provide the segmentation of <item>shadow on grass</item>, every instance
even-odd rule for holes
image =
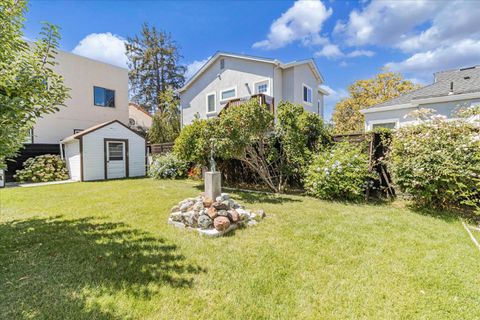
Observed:
[[[194,275],[206,270],[188,263],[183,255],[179,253],[176,245],[141,231],[133,229],[122,223],[100,222],[91,218],[64,220],[57,217],[51,219],[34,218],[0,224],[0,319],[30,318],[61,319],[109,319],[116,318],[112,311],[101,310],[97,304],[87,303],[87,295],[111,295],[120,292],[128,297],[148,299],[162,286],[189,289],[192,285]]]
[[[293,202],[301,202],[301,200],[292,197],[284,194],[258,193],[260,192],[249,192],[235,191],[234,197],[241,201],[252,204],[253,203],[262,203],[277,204]]]
[[[443,220],[449,222],[458,221],[459,218],[462,218],[466,220],[476,224],[480,224],[480,216],[476,214],[473,210],[469,210],[464,208],[455,208],[450,210],[446,209],[438,208],[427,207],[419,205],[414,203],[407,205],[409,209],[419,214],[432,217]]]

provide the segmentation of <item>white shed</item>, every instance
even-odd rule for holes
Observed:
[[[145,138],[129,128],[118,120],[108,121],[82,131],[66,138],[61,141],[62,152],[65,158],[71,179],[78,181],[88,181],[145,176],[146,170],[146,147]]]

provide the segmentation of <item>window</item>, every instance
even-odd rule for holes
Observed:
[[[75,134],[79,133],[83,131],[83,129],[73,129],[73,133]]]
[[[305,85],[303,85],[303,102],[311,104],[312,102],[312,89],[309,87]]]
[[[318,115],[321,115],[323,117],[322,107],[321,100],[318,100],[317,103]]]
[[[394,122],[386,122],[384,123],[378,123],[372,124],[372,130],[379,128],[395,129],[396,127],[396,123]]]
[[[222,71],[225,67],[225,63],[224,59],[221,59],[220,62],[220,68]]]
[[[214,113],[216,110],[215,92],[207,95],[207,113]]]
[[[255,93],[260,94],[267,94],[269,90],[269,82],[270,81],[266,80],[264,81],[263,81],[255,83]]]
[[[30,130],[29,128],[29,133],[27,138],[25,139],[24,144],[32,144],[34,142],[33,135],[33,128],[31,128]]]
[[[95,86],[94,89],[94,104],[95,106],[108,107],[115,107],[115,91]]]
[[[228,89],[221,92],[221,100],[225,100],[235,98],[236,96],[236,88],[231,88],[233,89]]]
[[[108,145],[108,149],[109,161],[123,160],[123,151],[124,143],[122,142],[109,142]]]

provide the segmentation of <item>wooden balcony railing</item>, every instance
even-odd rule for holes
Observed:
[[[270,112],[274,113],[274,98],[270,96],[263,94],[255,94],[250,96],[229,100],[225,106],[222,110],[222,111],[232,106],[236,106],[241,105],[252,99],[259,99],[259,103],[266,106],[266,107]]]

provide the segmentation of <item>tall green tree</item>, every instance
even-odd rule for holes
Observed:
[[[378,74],[373,79],[358,80],[348,87],[349,97],[343,99],[336,104],[333,119],[336,133],[351,133],[364,131],[364,116],[358,111],[367,108],[379,103],[392,99],[412,90],[420,87],[407,80],[403,79],[403,77],[400,73],[396,73],[386,70]]]
[[[168,88],[167,90],[160,94],[161,102],[161,108],[164,112],[157,112],[154,114],[151,128],[148,130],[147,137],[150,143],[158,143],[173,142],[179,135],[181,127],[180,122],[180,111],[178,107],[179,101],[172,88]]]
[[[4,168],[6,160],[14,156],[22,146],[37,118],[46,113],[55,113],[69,96],[69,89],[64,86],[62,77],[54,72],[56,50],[60,36],[57,26],[46,23],[43,27],[38,40],[30,44],[24,40],[22,30],[24,22],[24,14],[27,9],[25,0],[0,0],[0,168]]]
[[[183,86],[185,79],[184,75],[186,68],[178,63],[181,57],[178,45],[167,32],[158,30],[145,23],[142,27],[140,35],[136,35],[127,39],[126,46],[126,53],[128,58],[130,87],[132,100],[143,107],[148,111],[152,113],[158,112],[163,113],[165,110],[164,94],[167,90],[171,89],[175,90]]]

